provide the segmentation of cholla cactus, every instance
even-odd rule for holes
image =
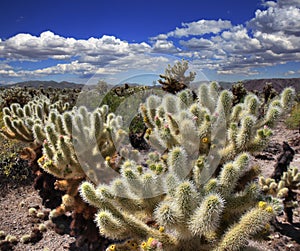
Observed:
[[[263,88],[263,92],[264,102],[266,103],[268,102],[278,95],[278,93],[273,87],[272,83],[266,83],[264,87]]]
[[[53,88],[50,86],[43,88],[36,88],[28,86],[21,87],[15,86],[4,86],[0,88],[0,107],[1,109],[5,107],[10,107],[11,104],[16,103],[20,104],[22,107],[29,102],[36,98],[40,98],[46,96],[50,100],[52,104],[60,100],[64,104],[68,102],[72,108],[76,101],[76,99],[80,91],[80,88],[69,88],[65,89],[59,88]]]
[[[165,80],[158,80],[159,83],[162,84],[162,89],[173,94],[175,94],[180,91],[188,87],[189,87],[190,82],[192,82],[195,78],[196,73],[194,72],[190,72],[188,76],[185,76],[185,74],[188,69],[188,63],[185,59],[180,62],[178,60],[174,66],[168,65],[168,67],[165,71],[165,75],[160,75],[160,77]]]
[[[151,95],[141,107],[141,112],[148,127],[145,137],[157,151],[149,153],[146,167],[136,161],[128,159],[120,166],[120,176],[116,178],[108,185],[100,184],[97,188],[91,182],[83,182],[80,187],[81,195],[86,201],[98,209],[95,219],[102,235],[111,239],[125,240],[123,244],[112,245],[106,250],[126,250],[126,240],[133,240],[139,246],[138,250],[214,250],[218,251],[239,250],[247,245],[247,240],[260,234],[264,229],[266,224],[278,211],[277,203],[272,200],[266,202],[260,191],[258,184],[247,178],[257,171],[250,164],[250,154],[245,151],[256,151],[265,145],[272,131],[264,125],[278,117],[265,117],[258,121],[257,115],[260,102],[256,96],[252,95],[247,96],[244,103],[232,106],[232,92],[226,91],[219,93],[215,83],[210,86],[203,86],[199,89],[197,102],[193,100],[192,91],[185,90],[175,95],[166,94],[163,98]],[[281,99],[274,100],[270,108],[281,114],[284,106]]]
[[[43,148],[43,156],[39,159],[39,163],[42,168],[53,175],[58,178],[76,179],[85,177],[85,170],[82,169],[83,164],[78,161],[77,155],[84,156],[89,153],[96,155],[100,152],[103,157],[112,156],[121,144],[126,134],[121,128],[122,119],[112,113],[108,114],[108,106],[103,106],[90,113],[83,107],[78,108],[74,107],[71,111],[67,111],[69,107],[68,103],[63,104],[60,100],[52,105],[46,97],[42,96],[31,101],[23,107],[16,103],[7,108],[3,108],[5,126],[1,131],[7,138],[20,140],[24,142],[33,143]],[[101,168],[97,166],[92,167],[90,162],[88,166],[86,162],[83,168],[88,169]],[[88,161],[92,161],[91,154],[88,154],[89,158],[84,158]],[[91,145],[93,138],[95,144]],[[74,143],[76,143],[76,147],[74,149]]]
[[[264,202],[259,202],[259,189],[255,183],[249,183],[243,191],[237,192],[236,187],[239,179],[249,168],[249,155],[245,153],[241,154],[232,162],[226,163],[218,177],[210,179],[205,185],[197,186],[192,179],[180,179],[181,169],[189,165],[184,148],[178,149],[176,147],[171,150],[167,160],[169,170],[159,174],[150,170],[143,169],[141,173],[137,164],[133,162],[125,162],[121,168],[121,178],[115,179],[110,186],[101,185],[96,188],[89,182],[84,182],[81,186],[81,194],[86,201],[99,209],[96,218],[101,234],[112,239],[134,239],[140,246],[140,250],[159,250],[154,248],[157,243],[165,250],[190,250],[195,247],[199,250],[237,250],[246,245],[245,240],[259,233],[273,216],[275,210],[272,205]],[[111,250],[124,250],[115,245]],[[154,227],[146,223],[150,221],[156,222]],[[152,248],[152,242],[146,241],[149,238],[155,240]],[[236,225],[230,226],[236,220]]]
[[[42,157],[38,159],[39,166],[46,172],[51,174],[58,179],[55,184],[56,188],[66,192],[62,199],[62,205],[51,212],[51,217],[56,217],[68,211],[84,212],[86,219],[92,216],[93,209],[89,208],[81,199],[78,195],[78,185],[87,177],[95,182],[102,178],[101,173],[106,166],[111,163],[107,160],[114,155],[126,134],[121,128],[121,118],[111,113],[108,114],[108,106],[103,106],[91,112],[84,107],[74,108],[70,111],[65,112],[61,114],[56,110],[52,110],[49,114],[47,124],[44,126],[38,123],[33,126],[34,137],[37,142],[42,142]]]
[[[71,111],[60,114],[56,111],[52,111],[49,115],[49,122],[43,129],[41,124],[34,124],[34,130],[37,141],[43,141],[43,156],[38,161],[41,167],[58,178],[69,179],[80,179],[88,175],[92,175],[93,170],[102,170],[105,166],[104,159],[114,155],[124,139],[126,132],[121,129],[122,123],[121,118],[111,113],[107,115],[108,109],[107,105],[90,112],[84,107],[75,108]],[[102,161],[96,162],[101,157],[102,155]],[[97,178],[93,175],[92,179]]]
[[[191,156],[192,153],[201,154],[206,154],[213,149],[219,152],[222,164],[226,160],[231,160],[238,154],[244,151],[254,152],[262,150],[266,146],[268,139],[272,134],[271,128],[278,119],[291,105],[292,98],[294,94],[294,89],[288,88],[283,91],[281,98],[273,100],[268,109],[266,116],[262,118],[258,119],[258,110],[260,102],[257,96],[250,94],[245,97],[244,103],[240,103],[234,106],[232,102],[233,97],[231,92],[225,90],[219,93],[217,84],[213,82],[210,86],[206,85],[201,85],[198,92],[198,98],[197,102],[193,102],[193,93],[189,90],[182,91],[175,96],[168,94],[162,98],[155,96],[150,96],[140,109],[146,124],[150,129],[146,135],[150,142],[158,148],[165,149],[170,149],[175,146],[183,146]]]
[[[126,132],[121,129],[122,123],[121,118],[112,113],[108,113],[108,106],[103,106],[91,112],[83,107],[75,107],[70,111],[68,111],[68,105],[64,104],[60,101],[51,105],[49,99],[43,97],[27,103],[23,108],[17,104],[13,104],[10,108],[4,108],[4,119],[6,126],[2,133],[12,139],[16,139],[30,143],[31,148],[42,150],[42,156],[35,154],[38,158],[37,163],[43,171],[52,175],[56,178],[55,188],[66,192],[62,199],[62,204],[51,212],[51,217],[55,217],[70,211],[83,214],[85,219],[91,219],[95,210],[82,201],[78,194],[78,186],[87,176],[96,183],[102,173],[100,172],[107,166],[112,166],[107,159],[115,154],[124,139]]]
[[[17,87],[10,88],[6,88],[2,87],[1,89],[0,87],[0,106],[1,110],[3,107],[8,107],[12,104],[17,102],[22,105],[22,106],[26,104],[30,101],[32,100],[32,93],[31,93],[27,90],[23,88]],[[34,94],[38,95],[37,92]]]
[[[259,179],[259,184],[261,187],[262,191],[266,194],[274,196],[283,200],[284,208],[288,222],[293,223],[293,209],[298,207],[297,193],[293,192],[300,189],[300,174],[298,168],[295,167],[293,168],[290,167],[286,172],[284,172],[281,178],[278,182],[271,178],[265,178],[261,176]]]
[[[247,95],[247,91],[245,87],[244,86],[243,82],[238,82],[234,84],[233,84],[231,88],[233,95],[234,99],[233,97],[233,104],[235,105],[243,101],[244,97]]]
[[[22,107],[17,103],[13,103],[9,108],[7,107],[3,108],[3,112],[4,116],[3,118],[5,126],[0,132],[6,137],[10,139],[14,139],[25,142],[29,143],[34,141],[36,137],[33,129],[34,125],[39,124],[43,128],[48,121],[48,117],[51,110],[62,112],[69,109],[69,104],[67,103],[64,104],[60,101],[58,101],[53,104],[51,104],[49,99],[44,96],[41,96],[29,102]],[[39,138],[45,137],[42,131],[39,131],[38,134]],[[41,144],[41,141],[37,140],[36,143]]]

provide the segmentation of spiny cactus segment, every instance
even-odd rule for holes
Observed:
[[[261,234],[264,230],[265,226],[280,209],[276,200],[268,200],[261,194],[258,184],[253,180],[259,172],[250,163],[250,153],[261,150],[267,143],[272,132],[270,128],[291,104],[293,89],[286,89],[280,97],[272,102],[265,117],[258,119],[259,98],[253,94],[246,95],[243,103],[234,105],[232,93],[226,90],[220,92],[217,83],[200,86],[197,94],[198,98],[194,101],[193,92],[187,89],[179,92],[175,95],[167,94],[163,97],[150,96],[139,109],[148,128],[144,136],[156,151],[150,152],[144,166],[134,160],[127,159],[120,167],[120,177],[116,178],[108,185],[101,184],[97,186],[85,181],[80,187],[81,197],[99,210],[95,218],[101,234],[110,239],[125,240],[120,244],[113,244],[106,250],[128,250],[128,241],[134,243],[134,250],[239,250],[247,245],[247,240]]]

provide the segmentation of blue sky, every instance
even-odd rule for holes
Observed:
[[[266,1],[214,0],[204,1],[186,0],[182,1],[156,0],[149,1],[143,0],[84,0],[50,0],[2,0],[0,4],[0,83],[8,83],[36,79],[42,80],[73,81],[79,83],[93,82],[102,79],[112,83],[118,83],[136,75],[155,76],[163,72],[167,65],[184,58],[189,61],[190,69],[197,72],[198,80],[215,80],[234,81],[253,78],[300,77],[300,0],[288,0]]]

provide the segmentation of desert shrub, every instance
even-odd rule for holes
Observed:
[[[233,84],[231,88],[231,89],[233,96],[233,103],[234,105],[240,103],[241,101],[242,103],[244,98],[247,94],[247,91],[242,82],[238,82],[238,83]]]
[[[0,156],[0,178],[2,183],[8,183],[8,182],[12,183],[17,184],[21,183],[25,181],[32,181],[32,177],[30,169],[27,162],[21,159],[18,154],[25,145],[17,141],[12,141],[7,139],[0,134],[0,147],[2,150]],[[3,126],[2,116],[2,112],[0,112],[0,126]]]
[[[293,108],[290,115],[286,120],[286,124],[289,129],[299,129],[300,131],[300,102],[298,102]]]
[[[274,88],[272,83],[266,83],[264,87],[263,86],[263,90],[262,94],[264,99],[265,104],[266,103],[268,102],[278,95],[278,93]]]

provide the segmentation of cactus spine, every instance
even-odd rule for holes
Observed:
[[[243,103],[233,105],[231,92],[227,91],[219,92],[215,82],[209,86],[200,87],[197,100],[194,100],[191,91],[186,89],[173,96],[168,94],[163,97],[150,96],[140,109],[148,129],[145,137],[158,151],[149,153],[146,167],[141,167],[136,161],[126,160],[120,168],[120,176],[109,185],[100,185],[96,187],[89,182],[83,183],[80,188],[81,196],[98,209],[96,220],[101,233],[107,237],[120,240],[134,240],[142,250],[239,250],[247,245],[247,240],[260,234],[266,223],[279,211],[275,200],[265,202],[258,185],[253,179],[258,173],[255,168],[250,167],[250,154],[263,148],[271,135],[270,125],[283,113],[285,100],[277,99],[269,109],[277,108],[278,116],[258,118],[260,100],[253,94],[246,96]],[[115,244],[106,250],[123,250],[126,241],[122,244]],[[154,222],[151,226],[147,221]]]

